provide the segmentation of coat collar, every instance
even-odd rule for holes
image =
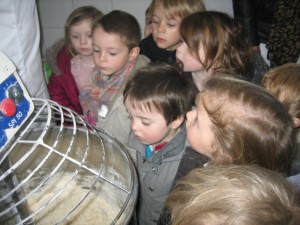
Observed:
[[[127,143],[128,147],[132,148],[139,152],[141,154],[145,161],[156,164],[160,165],[163,159],[167,159],[175,156],[179,154],[184,148],[186,144],[186,127],[184,123],[180,128],[180,132],[167,144],[159,151],[153,154],[152,154],[150,158],[146,158],[145,155],[145,150],[146,146],[137,139],[132,131],[130,132],[129,137]]]

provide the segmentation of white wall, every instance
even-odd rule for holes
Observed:
[[[40,21],[42,36],[42,53],[47,48],[51,46],[57,40],[64,37],[64,25],[67,18],[70,13],[75,9],[80,6],[85,5],[92,5],[96,7],[104,13],[104,14],[109,12],[112,10],[117,9],[129,12],[136,17],[140,24],[142,32],[144,28],[145,10],[150,5],[151,0],[37,0],[37,3],[39,11]],[[226,12],[232,16],[232,0],[204,0],[205,5],[208,10],[217,10]]]

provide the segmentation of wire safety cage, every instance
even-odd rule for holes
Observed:
[[[110,135],[102,130],[95,129],[87,123],[77,114],[71,110],[61,106],[51,100],[33,99],[34,105],[34,112],[6,147],[0,153],[0,224],[25,224],[104,224],[127,224],[131,218],[135,207],[137,196],[137,179],[134,167],[126,148]]]

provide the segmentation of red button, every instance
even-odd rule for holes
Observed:
[[[7,99],[3,99],[0,106],[0,111],[6,116],[11,117],[15,115],[16,111],[16,106],[14,102],[14,101],[9,98],[5,98]]]

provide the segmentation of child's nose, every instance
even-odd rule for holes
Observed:
[[[99,54],[99,60],[101,61],[105,61],[106,58],[105,53],[104,54],[103,52]]]
[[[186,116],[187,118],[187,122],[191,122],[192,121],[196,118],[197,114],[196,110],[192,110],[188,112],[187,112]]]
[[[163,23],[159,23],[158,29],[160,33],[161,31],[162,33],[165,32],[165,27]]]
[[[138,125],[136,121],[132,120],[131,123],[131,128],[133,131],[137,131],[138,129]]]
[[[186,118],[187,118],[186,121],[186,125],[187,129],[190,127],[191,123],[193,120],[195,116],[194,115],[193,111],[189,111],[188,113],[187,111]]]
[[[81,40],[81,44],[83,44],[87,43],[87,39],[84,37],[79,40]]]

